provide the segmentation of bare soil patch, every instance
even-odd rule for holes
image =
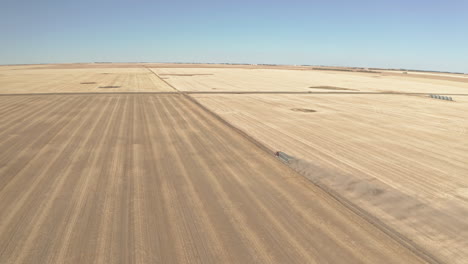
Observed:
[[[352,72],[369,73],[380,73],[377,71],[369,70],[365,69],[347,68],[334,68],[324,67],[322,68],[311,68],[314,70],[331,71],[339,71]]]
[[[204,76],[215,75],[213,74],[158,74],[161,76],[180,76],[184,77],[199,76]]]
[[[110,89],[115,88],[119,88],[122,86],[100,86],[99,88]]]
[[[318,89],[335,90],[344,90],[359,91],[359,90],[347,88],[331,86],[312,86],[308,88],[313,89]]]
[[[306,113],[317,112],[316,110],[303,108],[293,108],[290,110],[297,112],[304,112]]]

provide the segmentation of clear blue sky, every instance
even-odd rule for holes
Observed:
[[[82,62],[108,61],[117,62],[137,61],[158,62],[224,62],[328,65],[407,68],[449,71],[468,72],[468,0],[448,0],[338,1],[329,0],[311,1],[237,0],[225,1],[205,0],[201,1],[173,0],[161,1],[123,0],[1,0],[0,11],[0,64]]]

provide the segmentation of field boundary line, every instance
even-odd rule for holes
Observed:
[[[148,92],[144,91],[138,92],[71,92],[49,93],[10,93],[0,94],[0,96],[29,96],[66,95],[117,95],[136,94],[134,95],[143,94],[152,94],[156,95],[161,94],[181,94],[181,93],[189,95],[193,94],[195,95],[199,94],[200,95],[206,94],[207,95],[217,95],[226,94],[233,95],[254,94],[252,95],[261,94],[279,94],[277,95],[285,94],[312,95],[316,94],[321,95],[388,95],[425,95],[427,96],[433,93],[398,93],[376,92],[306,92],[270,91],[211,91],[183,91],[177,90],[174,86],[170,85],[166,80],[160,79],[176,91],[170,91]],[[442,94],[448,96],[468,96],[468,94]]]
[[[209,109],[194,98],[188,94],[184,93],[182,93],[183,96],[214,118],[230,128],[255,145],[264,151],[271,155],[274,155],[275,151],[271,149],[256,139],[254,138],[244,131],[233,125],[214,112]]]
[[[249,94],[330,94],[337,95],[341,94],[346,95],[354,95],[352,94],[361,95],[429,95],[434,93],[429,92],[421,93],[417,93],[395,92],[324,92],[302,91],[187,91],[183,93],[192,94]],[[440,95],[455,96],[468,96],[468,94],[456,94],[444,93]]]
[[[133,94],[137,95],[146,94],[179,94],[176,92],[73,92],[69,93],[63,92],[65,93],[25,93],[5,94],[0,94],[0,96],[36,96],[61,95],[129,95]]]
[[[180,91],[174,86],[170,84],[170,83],[163,79],[155,72],[150,68],[149,68],[146,66],[143,67],[145,68],[155,75],[155,76],[163,82],[174,90],[178,93],[180,93]]]

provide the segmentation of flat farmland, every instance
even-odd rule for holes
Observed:
[[[451,77],[426,74],[404,74],[380,72],[372,73],[366,73],[304,69],[299,70],[283,69],[268,69],[210,68],[152,68],[160,77],[181,91],[194,92],[305,92],[318,93],[331,92],[335,93],[339,92],[354,93],[362,92],[393,93],[424,93],[447,94],[464,94],[468,89],[468,80],[467,75],[450,75]]]
[[[182,95],[118,95],[114,94],[76,95],[46,95],[0,96],[0,263],[361,263],[422,263],[421,259],[379,229],[333,199],[325,192],[286,166]]]
[[[41,65],[37,66],[6,66],[0,67],[0,94],[19,94],[42,93],[97,93],[120,92],[174,92],[174,90],[167,85],[149,70],[140,66],[139,68],[89,68],[67,69],[65,65],[56,69],[48,69],[46,65]]]
[[[404,263],[442,262],[459,264],[468,262],[468,179],[468,118],[468,77],[462,74],[333,68],[300,66],[153,64],[146,63],[130,64],[92,63],[86,64],[0,66],[0,241],[0,263]],[[279,149],[296,158],[286,166],[271,154]],[[455,101],[431,99],[428,94],[451,95]]]
[[[291,166],[313,181],[333,191],[361,208],[434,255],[442,261],[449,263],[468,263],[468,258],[468,179],[468,96],[454,96],[455,102],[432,99],[426,96],[375,94],[316,94],[312,95],[270,94],[241,95],[225,94],[192,94],[197,101],[236,127],[258,140],[272,150],[280,150],[299,158]]]

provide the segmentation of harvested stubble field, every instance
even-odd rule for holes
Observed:
[[[2,263],[318,263],[421,263],[420,259],[307,181],[181,95],[37,95],[33,96],[0,96],[1,113],[0,200],[0,259]]]
[[[447,263],[466,263],[468,259],[468,188],[468,117],[468,97],[458,97],[456,102],[437,100],[426,97],[398,95],[287,95],[193,95],[197,100],[229,122],[272,149],[281,150],[300,159],[292,166],[312,180],[332,189],[340,195],[356,204]],[[317,112],[298,112],[294,109],[314,109]]]
[[[468,196],[466,176],[468,147],[466,139],[467,82],[458,76],[418,77],[394,73],[365,73],[326,71],[312,71],[310,67],[142,64],[89,64],[0,66],[0,140],[0,263],[383,263],[421,263],[422,259],[466,263],[466,223]],[[282,150],[300,159],[289,164],[299,175],[264,150],[262,146],[275,150]],[[460,94],[451,102],[424,97],[427,92],[439,94]],[[366,212],[358,211],[335,199],[337,194]],[[423,93],[411,95],[381,94],[348,94],[348,93]],[[290,92],[316,92],[332,94],[286,94]],[[258,95],[221,94],[252,91]],[[244,131],[244,136],[231,126]]]
[[[286,69],[268,69],[194,68],[153,68],[157,74],[165,74],[168,82],[181,91],[201,91],[236,92],[255,91],[260,92],[264,91],[285,92],[384,92],[407,93],[435,93],[462,94],[468,92],[468,79],[461,75],[453,75],[453,80],[435,79],[425,77],[433,75],[416,75],[420,78],[408,77],[413,75],[378,73],[364,73],[333,71],[294,70]]]
[[[67,69],[45,69],[44,66],[35,69],[28,69],[27,67],[10,69],[5,67],[0,67],[0,94],[50,93],[66,93],[97,92],[101,93],[106,92],[174,92],[174,90],[168,86],[159,78],[146,68],[95,68]]]

